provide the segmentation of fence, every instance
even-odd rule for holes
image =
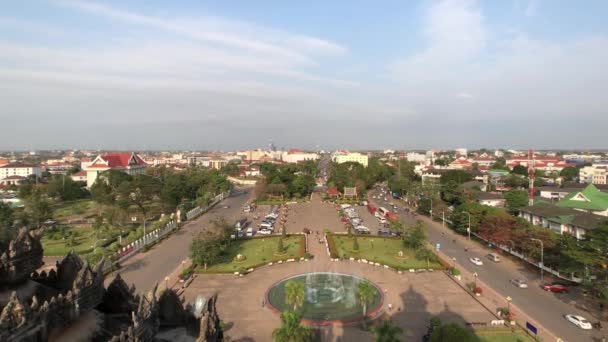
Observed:
[[[226,191],[228,192],[221,193],[215,197],[209,205],[203,207],[199,206],[191,210],[186,213],[186,217],[188,221],[193,219],[199,216],[209,210],[209,209],[217,204],[230,195],[230,191]]]
[[[111,261],[109,260],[104,264],[102,268],[105,274],[110,271],[113,265],[121,262],[134,255],[142,249],[155,243],[180,227],[179,223],[175,220],[172,220],[163,227],[147,233],[144,236],[124,247],[116,253],[116,257]],[[201,215],[230,195],[230,191],[227,191],[216,196],[210,204],[204,207],[197,207],[191,210],[186,214],[187,220],[191,220]]]

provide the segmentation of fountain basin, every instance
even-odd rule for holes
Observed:
[[[304,283],[305,287],[304,305],[297,310],[302,314],[302,322],[311,325],[342,325],[360,322],[363,318],[363,306],[360,302],[357,293],[357,285],[366,279],[352,275],[329,272],[316,272],[291,276],[276,283],[267,291],[266,300],[270,309],[278,314],[285,310],[293,310],[293,304],[286,304],[285,286],[287,282],[291,280]],[[378,286],[368,281],[377,290],[373,300],[367,303],[367,317],[374,317],[382,307],[383,299],[383,294]]]

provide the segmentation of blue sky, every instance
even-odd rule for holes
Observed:
[[[42,0],[1,3],[0,12],[0,116],[5,128],[0,136],[0,149],[71,148],[144,149],[227,149],[265,146],[272,139],[280,146],[344,148],[441,148],[460,147],[606,148],[608,59],[608,1],[583,2],[536,0],[486,1],[465,0],[385,1],[122,1]]]

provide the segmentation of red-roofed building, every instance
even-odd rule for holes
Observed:
[[[87,187],[90,188],[94,183],[100,173],[109,170],[119,170],[131,175],[142,174],[148,165],[139,156],[134,153],[106,153],[96,157],[89,165],[82,169],[87,172]]]
[[[87,171],[82,170],[78,172],[71,175],[71,177],[73,181],[86,182],[87,180]]]

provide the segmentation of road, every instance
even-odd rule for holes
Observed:
[[[565,294],[550,293],[541,289],[539,272],[532,272],[523,265],[502,256],[501,263],[495,263],[486,258],[486,254],[496,251],[488,249],[476,242],[467,240],[467,238],[454,233],[448,228],[444,228],[441,223],[434,222],[427,218],[419,215],[417,219],[401,210],[397,213],[404,223],[413,223],[420,218],[425,224],[429,242],[433,245],[439,242],[441,251],[451,257],[455,257],[457,262],[465,269],[478,274],[478,278],[490,286],[505,298],[509,296],[513,299],[512,303],[518,307],[564,341],[580,341],[597,339],[601,340],[602,334],[599,330],[585,331],[575,326],[564,319],[563,314],[578,314],[591,320],[589,314],[575,308],[571,303],[570,297]],[[510,279],[527,279],[529,285],[528,289],[520,289],[511,284]],[[484,266],[476,266],[468,260],[472,257],[479,257],[484,261]],[[377,205],[388,207],[387,202],[383,200],[371,200]],[[397,204],[402,210],[403,205]],[[467,246],[469,251],[464,251]]]
[[[129,284],[134,284],[138,293],[143,293],[151,288],[155,282],[162,283],[167,275],[176,269],[188,257],[191,239],[209,225],[210,221],[223,216],[229,222],[234,222],[239,218],[245,216],[241,208],[250,197],[251,188],[245,188],[240,190],[233,191],[232,196],[224,200],[208,212],[193,221],[188,223],[178,231],[172,234],[166,239],[157,244],[145,253],[139,253],[123,262],[119,271],[122,278]],[[113,275],[106,278],[106,285],[112,280]]]

